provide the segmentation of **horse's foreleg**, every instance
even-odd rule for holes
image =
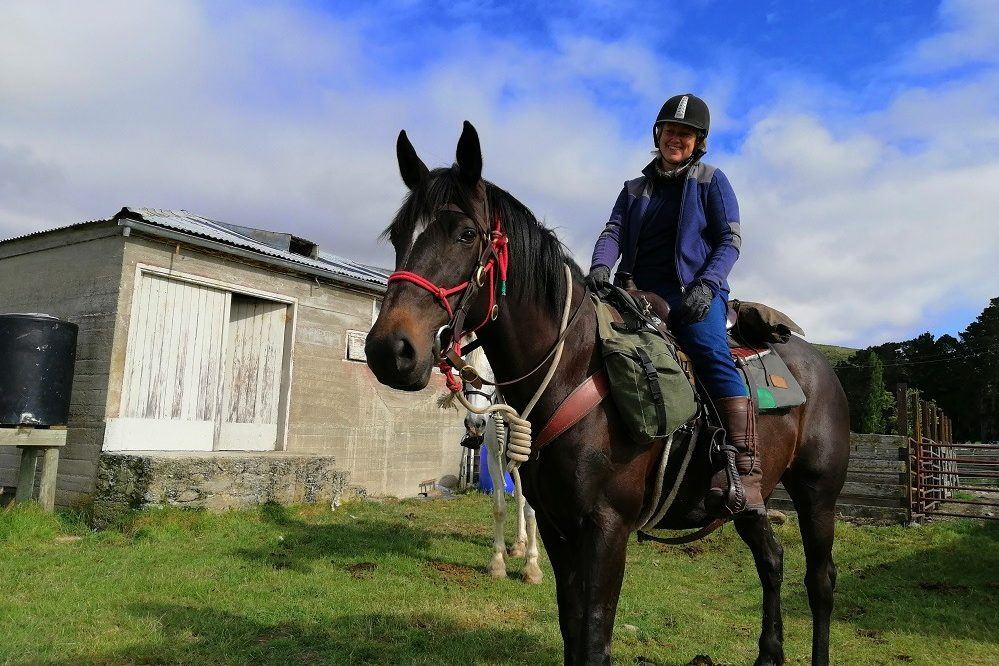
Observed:
[[[488,425],[485,440],[489,457],[489,471],[493,489],[493,508],[494,528],[493,555],[487,567],[488,573],[495,577],[506,577],[506,566],[505,557],[506,551],[504,530],[506,510],[504,473],[504,467],[501,449],[497,441],[493,424]]]
[[[735,519],[735,527],[752,552],[763,591],[762,629],[759,641],[759,654],[755,664],[759,666],[784,664],[783,641],[783,630],[780,595],[783,576],[783,550],[774,535],[767,516],[751,513],[741,515]]]
[[[525,522],[525,511],[526,501],[523,494],[519,469],[515,469],[511,472],[514,484],[514,493],[516,517],[516,532],[517,536],[513,544],[510,549],[509,554],[514,557],[524,557],[527,546],[527,530]]]
[[[613,510],[603,509],[591,516],[580,531],[580,539],[576,550],[581,578],[573,583],[582,587],[583,607],[582,629],[574,647],[574,664],[610,664],[610,653],[612,633],[625,567],[627,542],[629,531],[623,520]]]
[[[537,523],[554,574],[558,612],[559,626],[564,645],[563,662],[567,666],[575,663],[575,649],[582,626],[584,612],[582,584],[578,569],[580,564],[575,549],[575,539],[568,541],[563,538],[563,534],[555,528],[548,515],[542,513]]]
[[[539,553],[538,547],[536,514],[533,508],[525,503],[524,512],[526,527],[526,559],[522,573],[522,580],[527,583],[534,584],[539,584],[542,579],[542,572],[538,563]]]

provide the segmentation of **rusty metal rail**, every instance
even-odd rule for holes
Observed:
[[[897,414],[896,432],[908,435],[908,446],[900,450],[900,458],[905,461],[905,470],[901,476],[906,489],[909,523],[918,523],[929,517],[938,516],[999,520],[999,443],[957,443],[953,441],[951,419],[932,402],[921,399],[917,392],[911,391],[904,385],[899,385],[896,396]]]
[[[919,522],[928,517],[941,516],[999,520],[999,472],[994,471],[999,465],[999,444],[962,444],[936,441],[925,437],[918,439],[910,438],[906,473],[909,479],[909,509],[911,522]],[[958,512],[961,506],[970,508],[967,512]],[[963,493],[956,497],[955,492]]]

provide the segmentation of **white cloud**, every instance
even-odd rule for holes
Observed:
[[[842,93],[806,77],[773,76],[774,95],[747,103],[737,96],[741,62],[717,72],[700,73],[658,56],[636,38],[604,39],[576,34],[559,18],[552,46],[536,47],[494,36],[472,24],[457,25],[444,42],[434,39],[425,68],[406,72],[389,66],[395,45],[372,40],[363,14],[344,21],[283,5],[249,8],[182,1],[105,4],[100,12],[79,4],[5,3],[0,10],[0,238],[112,214],[124,204],[186,209],[237,223],[294,231],[339,254],[389,264],[389,248],[373,244],[404,195],[394,159],[394,136],[404,127],[428,165],[450,164],[462,119],[472,119],[482,134],[486,176],[516,195],[558,230],[585,269],[590,249],[622,184],[645,164],[650,141],[646,127],[622,126],[622,117],[653,117],[667,93],[694,86],[712,101],[715,131],[747,130],[745,141],[728,155],[713,151],[711,159],[729,173],[742,204],[747,244],[732,280],[740,297],[771,302],[798,319],[815,340],[866,344],[931,325],[929,318],[942,302],[975,303],[999,291],[991,266],[999,248],[993,217],[999,201],[993,184],[999,174],[999,116],[996,73],[988,69],[962,81],[900,89],[883,110],[844,111]],[[982,49],[947,47],[946,33],[920,47],[922,52],[946,52],[953,63]],[[953,31],[967,25],[954,17]]]
[[[999,57],[999,17],[994,0],[944,0],[940,7],[940,18],[946,29],[921,43],[911,56],[910,64],[914,69],[936,71],[975,62],[995,63]]]

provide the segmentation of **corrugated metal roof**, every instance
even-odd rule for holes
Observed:
[[[237,232],[222,223],[187,211],[131,207],[125,207],[112,219],[131,219],[183,233],[202,237],[249,250],[268,256],[326,271],[334,276],[338,275],[384,287],[391,271],[359,263],[330,253],[322,252],[315,259],[298,254],[274,248]]]
[[[49,229],[45,229],[7,238],[0,239],[0,244],[12,241],[20,240],[53,232],[59,231],[96,224],[103,222],[107,222],[107,220],[90,220],[57,227]]]

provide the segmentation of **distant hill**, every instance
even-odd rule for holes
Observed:
[[[813,342],[813,346],[820,350],[834,366],[838,362],[849,358],[859,350],[850,348],[832,345],[814,344]]]

